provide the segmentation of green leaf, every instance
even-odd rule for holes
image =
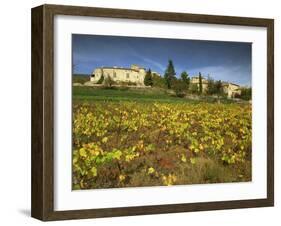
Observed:
[[[96,167],[92,167],[91,170],[91,172],[95,178],[97,175],[97,168]]]
[[[85,157],[87,157],[87,153],[85,149],[83,148],[82,147],[79,151],[80,156]]]
[[[192,163],[194,165],[196,163],[196,159],[194,158],[190,158],[191,165]]]
[[[102,140],[103,143],[106,143],[108,141],[108,137],[104,137]]]
[[[112,157],[116,159],[120,160],[121,155],[122,157],[122,152],[120,150],[116,150],[118,151],[113,152],[113,156]]]
[[[186,157],[182,154],[181,160],[182,162],[186,162]]]
[[[148,170],[148,174],[153,174],[155,171],[156,170],[152,167],[151,166]]]

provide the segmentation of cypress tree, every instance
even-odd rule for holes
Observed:
[[[144,80],[144,84],[147,86],[152,86],[153,84],[153,82],[151,70],[150,68],[146,73]]]
[[[202,94],[203,91],[202,80],[201,72],[199,72],[199,94]]]
[[[177,78],[175,76],[176,74],[173,64],[172,60],[169,60],[167,68],[164,75],[165,80],[167,88],[170,89],[171,89],[173,80]]]

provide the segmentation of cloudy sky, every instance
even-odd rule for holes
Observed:
[[[113,36],[83,35],[73,34],[72,39],[74,73],[85,74],[90,74],[96,67],[107,66],[113,66],[130,67],[131,64],[137,64],[148,69],[149,68],[163,75],[170,58],[173,62],[178,77],[182,71],[186,71],[192,77],[200,72],[204,77],[210,76],[216,80],[228,81],[242,85],[251,85],[251,43],[210,41],[188,40],[173,39],[153,38],[125,37]]]

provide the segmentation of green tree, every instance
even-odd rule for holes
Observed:
[[[115,83],[109,75],[108,74],[107,78],[104,79],[104,84],[106,87],[110,87],[111,89],[112,85],[116,84]]]
[[[215,82],[215,91],[218,96],[224,95],[223,94],[223,88],[221,80],[219,80]]]
[[[216,93],[216,87],[214,79],[209,76],[208,77],[207,90],[206,90],[208,95],[212,95]]]
[[[98,84],[102,84],[104,80],[104,76],[103,73],[97,83]]]
[[[196,84],[190,84],[190,85],[189,89],[192,94],[198,94],[198,85]]]
[[[201,72],[199,72],[199,94],[202,94],[203,91],[202,78]]]
[[[174,79],[172,85],[172,89],[174,90],[177,97],[184,97],[186,94],[186,87],[187,87],[183,80],[181,79]]]
[[[190,85],[190,80],[189,76],[186,71],[183,71],[181,74],[181,79],[184,84],[185,84],[186,88],[186,90],[188,90]]]
[[[252,98],[252,89],[251,87],[249,88],[241,88],[241,93],[239,97],[240,98],[244,100],[251,100]]]
[[[147,86],[152,86],[153,84],[153,80],[151,70],[150,68],[146,73],[144,80],[144,84]]]
[[[165,80],[167,88],[170,89],[171,89],[173,81],[174,80],[177,78],[175,76],[176,74],[173,64],[172,60],[169,60],[167,68],[164,75]]]
[[[161,76],[157,75],[159,74],[153,73],[152,74],[153,86],[155,87],[166,88],[166,84],[165,79]]]

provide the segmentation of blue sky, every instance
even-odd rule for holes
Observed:
[[[216,80],[228,81],[242,85],[251,85],[251,69],[252,47],[251,43],[211,41],[189,40],[175,39],[153,38],[130,37],[112,36],[88,35],[73,34],[72,37],[73,62],[74,66],[74,73],[85,74],[90,74],[96,67],[107,66],[113,66],[130,67],[131,64],[137,64],[148,69],[148,68],[163,75],[170,58],[173,62],[178,77],[181,72],[185,71],[192,77],[200,72],[205,77],[210,76]]]

